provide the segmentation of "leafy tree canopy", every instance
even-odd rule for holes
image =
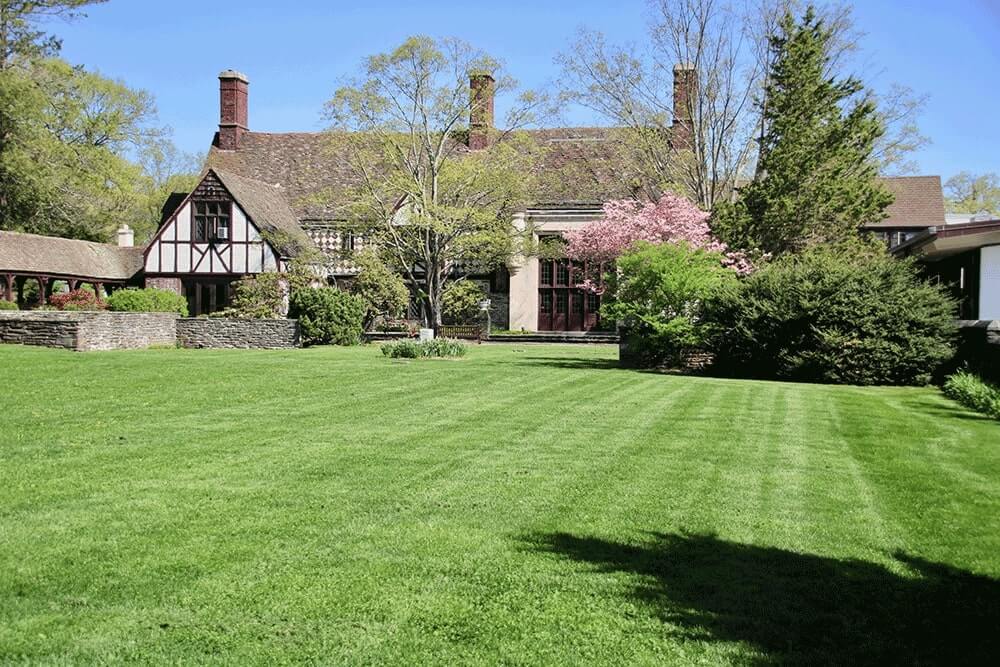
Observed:
[[[180,155],[169,141],[167,130],[156,125],[156,107],[150,94],[57,58],[60,41],[40,28],[39,21],[56,16],[73,19],[89,2],[83,0],[43,1],[0,0],[0,228],[107,242],[121,223],[132,225],[141,240],[156,228],[160,206],[171,189],[191,186],[191,176],[177,178],[178,173],[194,171],[194,157]]]
[[[337,90],[327,106],[331,143],[343,156],[357,186],[329,195],[350,203],[349,216],[374,243],[385,263],[404,274],[419,299],[425,324],[441,324],[442,295],[450,282],[499,267],[519,248],[526,231],[511,226],[512,215],[529,193],[541,149],[520,129],[533,122],[544,107],[544,97],[527,91],[516,96],[503,130],[490,129],[487,144],[480,150],[470,150],[468,143],[470,115],[489,112],[486,99],[470,96],[470,77],[475,74],[490,74],[496,94],[514,95],[517,83],[504,74],[498,61],[458,39],[409,38],[394,50],[366,58],[357,77]]]
[[[949,211],[974,214],[983,212],[994,215],[1000,215],[1000,177],[995,173],[986,173],[978,175],[963,171],[947,180],[944,187],[946,195],[946,204]]]

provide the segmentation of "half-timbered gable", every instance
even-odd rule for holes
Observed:
[[[310,242],[298,225],[279,188],[258,181],[210,168],[194,190],[180,201],[175,210],[166,217],[143,254],[147,283],[176,290],[187,296],[190,310],[196,314],[217,310],[229,304],[231,283],[247,275],[286,270],[289,259]]]

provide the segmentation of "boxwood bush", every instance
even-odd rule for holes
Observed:
[[[737,290],[723,294],[707,311],[718,326],[712,345],[716,357],[715,370],[738,376],[866,385],[881,384],[928,384],[935,369],[954,355],[956,304],[947,294],[945,287],[922,281],[913,262],[894,259],[881,248],[859,243],[841,247],[818,247],[780,258],[748,276]]]
[[[186,298],[172,291],[156,288],[146,288],[142,289],[128,288],[113,292],[106,300],[108,308],[113,311],[126,312],[175,312],[182,316],[188,316],[188,308]]]
[[[354,345],[360,342],[363,331],[362,325],[365,308],[363,301],[358,297],[331,287],[307,287],[293,291],[290,301],[289,317],[299,319],[303,341],[306,345],[323,344]]]
[[[8,301],[5,299],[0,299],[0,310],[19,310],[17,303],[12,301]]]
[[[1000,419],[1000,388],[983,380],[979,377],[967,371],[960,371],[948,377],[943,387],[944,394],[960,403],[981,413]]]

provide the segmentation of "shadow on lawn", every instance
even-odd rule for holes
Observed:
[[[920,399],[905,401],[904,404],[915,412],[922,414],[952,419],[981,422],[991,422],[1000,424],[997,420],[987,415],[981,414],[963,406],[952,400],[945,397],[945,402],[938,401],[938,396],[932,394]]]
[[[519,356],[514,364],[535,367],[543,366],[566,369],[623,370],[617,359],[566,358],[543,356]]]
[[[859,560],[842,560],[726,541],[704,535],[654,534],[652,542],[641,546],[561,533],[530,538],[533,548],[594,565],[601,571],[635,573],[645,579],[631,594],[666,622],[678,625],[689,639],[748,642],[766,654],[765,662],[848,664],[994,664],[1000,652],[1000,581],[898,553],[894,557],[914,574],[903,577],[876,564]]]

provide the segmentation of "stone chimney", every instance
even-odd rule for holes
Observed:
[[[696,103],[697,87],[697,72],[693,64],[680,63],[674,66],[673,73],[673,108],[674,116],[672,128],[672,145],[679,149],[693,149],[694,129],[693,114]]]
[[[490,140],[490,133],[493,129],[494,117],[494,106],[495,80],[489,73],[479,72],[470,75],[470,121],[468,145],[471,150],[481,150],[488,147]]]
[[[218,140],[218,148],[225,150],[238,150],[243,134],[248,131],[248,78],[243,74],[234,70],[225,70],[219,74],[220,86],[220,118]]]
[[[126,224],[122,224],[120,228],[117,231],[117,243],[119,247],[134,247],[134,231]]]

